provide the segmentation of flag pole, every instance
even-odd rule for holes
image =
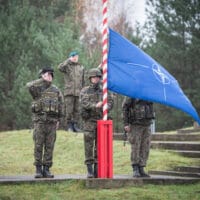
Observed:
[[[102,0],[103,4],[103,25],[102,38],[103,36],[102,45],[102,53],[103,59],[102,59],[103,81],[103,119],[97,121],[97,143],[98,165],[98,178],[113,178],[113,142],[112,144],[113,139],[113,135],[112,120],[107,120],[108,118],[108,100],[107,79],[107,69],[108,47],[108,30],[107,9],[107,0]]]
[[[108,49],[108,26],[107,9],[107,0],[102,0],[103,2],[103,27],[102,38],[103,36],[102,45],[102,54],[103,58],[102,62],[103,78],[103,120],[107,120],[107,112],[108,114],[107,107],[107,92],[108,94],[107,85],[107,67]]]

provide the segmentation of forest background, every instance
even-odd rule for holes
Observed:
[[[31,111],[30,106],[31,98],[26,87],[26,83],[37,78],[39,69],[45,66],[52,66],[55,71],[55,77],[54,82],[62,91],[63,87],[63,76],[57,69],[58,64],[66,59],[70,51],[75,50],[80,53],[80,61],[86,70],[96,67],[101,63],[102,55],[102,38],[101,31],[102,9],[102,1],[71,0],[0,0],[0,111],[1,115],[0,122],[0,130],[26,129],[31,127]],[[146,4],[146,20],[144,24],[136,23],[133,25],[128,18],[128,13],[134,12],[134,5],[130,4],[128,9],[122,6],[120,9],[115,7],[116,0],[108,1],[109,25],[110,27],[124,36],[137,45],[156,60],[163,66],[176,78],[184,92],[191,101],[200,115],[200,4],[200,0],[149,0]],[[166,131],[191,126],[193,123],[193,119],[181,111],[159,104],[155,104],[156,114],[156,131]],[[115,105],[112,112],[115,131],[122,132],[121,105],[124,96],[115,94]]]

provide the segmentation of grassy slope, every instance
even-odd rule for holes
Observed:
[[[83,185],[83,183],[75,181],[68,181],[68,182],[56,184],[12,185],[4,186],[0,186],[0,199],[57,199],[74,199],[145,199],[193,199],[199,199],[200,191],[200,184],[185,186],[158,186],[148,185],[141,188],[140,187],[105,190],[87,190]],[[22,131],[0,132],[0,175],[17,175],[34,174],[33,157],[33,148],[32,133],[28,130],[22,130]],[[54,164],[51,171],[55,174],[85,174],[86,172],[84,164],[83,139],[82,134],[75,134],[62,131],[58,131],[54,154]],[[199,159],[191,159],[182,157],[163,150],[151,150],[147,168],[148,170],[157,169],[170,169],[174,166],[179,165],[198,165],[200,161]],[[114,174],[128,174],[132,175],[132,171],[129,160],[130,154],[130,145],[123,146],[123,141],[114,141]]]

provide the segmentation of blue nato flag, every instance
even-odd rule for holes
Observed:
[[[183,111],[191,116],[200,124],[200,119],[195,109],[185,94],[184,94],[177,81],[172,75],[157,62],[147,54],[138,47],[122,36],[118,33],[109,28],[109,42],[108,65],[108,89],[114,92],[127,96],[155,102],[176,108]]]

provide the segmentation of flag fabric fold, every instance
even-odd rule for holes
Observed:
[[[108,64],[108,89],[114,92],[127,96],[132,97],[159,103],[176,108],[183,111],[191,116],[200,124],[200,119],[197,112],[187,97],[183,92],[175,78],[157,62],[147,54],[138,47],[122,36],[116,32],[109,28],[109,41]]]

